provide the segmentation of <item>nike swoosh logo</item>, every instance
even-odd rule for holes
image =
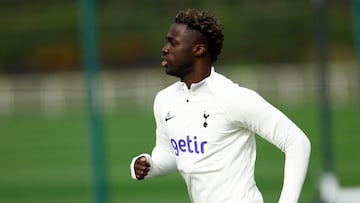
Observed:
[[[166,116],[165,121],[167,121],[175,117],[176,116],[169,116],[171,117],[167,117]]]

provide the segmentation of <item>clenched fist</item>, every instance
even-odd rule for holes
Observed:
[[[143,180],[148,173],[150,168],[150,164],[147,161],[145,156],[140,156],[142,157],[137,158],[135,162],[134,167],[136,178],[138,180]]]

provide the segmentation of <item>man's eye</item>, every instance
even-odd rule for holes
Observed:
[[[176,46],[178,43],[175,41],[172,40],[168,42],[173,46]]]
[[[166,38],[165,40],[165,44],[171,44],[169,45],[174,46],[176,44],[175,41],[169,38]]]

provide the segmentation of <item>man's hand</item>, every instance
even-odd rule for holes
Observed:
[[[134,165],[135,174],[137,179],[139,180],[143,180],[148,173],[150,168],[150,164],[147,161],[145,156],[140,156],[142,157],[137,158]]]

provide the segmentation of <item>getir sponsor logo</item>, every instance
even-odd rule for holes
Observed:
[[[181,139],[177,140],[173,139],[170,140],[176,156],[179,156],[180,151],[181,152],[185,153],[189,153],[204,154],[205,152],[205,145],[209,142],[205,141],[198,141],[196,136],[193,136],[192,139],[189,135],[185,137],[187,138],[185,139]]]

